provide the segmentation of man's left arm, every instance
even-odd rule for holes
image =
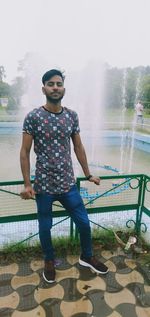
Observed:
[[[98,177],[96,177],[90,174],[90,171],[88,165],[86,153],[80,137],[79,133],[77,133],[72,135],[72,140],[74,147],[74,151],[79,162],[85,175],[90,182],[94,182],[97,185],[101,184],[100,183],[100,178]]]

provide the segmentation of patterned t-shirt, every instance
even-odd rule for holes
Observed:
[[[34,142],[34,151],[36,154],[36,164],[34,184],[34,188],[37,193],[41,193],[60,194],[66,192],[75,184],[75,180],[72,163],[71,154],[71,148],[70,139],[72,135],[80,132],[78,117],[77,113],[63,106],[61,113],[54,113],[47,111],[44,107],[40,107],[33,110],[34,111],[29,112],[24,121],[23,127],[23,131],[33,136]]]

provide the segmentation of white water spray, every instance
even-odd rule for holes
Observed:
[[[135,138],[136,122],[136,114],[134,111],[134,115],[132,123],[131,138],[130,136],[131,143],[130,147],[129,160],[129,166],[128,173],[131,173],[133,161],[134,148]],[[136,90],[135,103],[136,105],[139,95],[139,91],[141,79],[141,73],[139,73],[137,79]]]
[[[126,99],[125,101],[126,93],[126,84],[127,72],[125,68],[123,75],[123,79],[122,92],[122,104],[121,121],[121,126],[122,124],[121,131],[121,139],[120,156],[120,165],[119,169],[121,174],[123,171],[123,165],[124,159],[126,152],[126,132],[124,128],[125,128],[125,121],[126,105]]]

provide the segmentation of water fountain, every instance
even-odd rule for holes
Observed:
[[[136,120],[136,115],[134,112],[134,115],[132,123],[132,128],[131,135],[130,140],[131,138],[131,143],[129,157],[129,167],[128,172],[131,173],[133,160],[134,147],[135,137]],[[141,74],[140,71],[137,78],[136,89],[135,100],[135,104],[136,104],[139,97],[139,91],[141,78]]]
[[[126,104],[126,98],[125,100],[126,94],[126,85],[127,71],[125,68],[123,74],[122,92],[122,98],[121,121],[121,138],[120,155],[120,166],[119,170],[121,174],[122,173],[124,169],[124,165],[126,153],[126,139],[125,122]]]
[[[114,160],[111,159],[112,151],[108,146],[109,152],[105,150],[105,144],[102,133],[104,120],[103,103],[103,81],[104,67],[100,64],[98,69],[96,64],[90,63],[82,72],[70,73],[66,74],[65,86],[67,90],[66,95],[63,101],[63,104],[78,112],[80,120],[81,134],[86,150],[90,167],[92,172],[98,175],[105,174],[108,172],[109,174],[116,173],[123,170],[124,165],[124,161],[129,155],[126,155],[125,147],[126,143],[126,136],[123,134],[124,126],[122,128],[121,147],[117,151]],[[29,85],[29,93],[28,98],[30,97],[29,107],[25,107],[26,112],[39,105],[45,102],[41,92],[41,76],[47,67],[43,67],[39,70],[37,69],[35,78],[30,75],[36,73],[31,62],[32,68],[29,67],[30,77],[28,73]],[[3,180],[12,180],[21,179],[20,174],[18,174],[18,168],[20,171],[19,162],[19,145],[17,142],[17,146],[13,148],[13,155],[10,153],[7,156],[12,158],[13,163],[13,156],[15,161],[13,170],[15,177],[10,179],[10,172],[8,176],[3,178]],[[122,97],[122,122],[124,122],[125,114],[125,93],[126,73],[124,71]],[[120,188],[117,188],[117,184],[112,183],[113,190],[111,194],[107,194],[108,199],[112,194],[117,196],[120,192]],[[75,163],[75,176],[82,176],[81,169],[79,168],[79,164]],[[99,196],[99,191],[91,194],[96,196],[89,196],[89,193],[85,190],[82,195],[87,195],[88,199],[94,198]],[[37,95],[35,95],[33,87],[36,87],[40,96],[39,100],[37,105]],[[128,187],[121,187],[121,191],[125,191]],[[18,156],[18,163],[16,163],[16,156]],[[32,159],[32,168],[34,168],[34,163]],[[147,166],[149,166],[149,160],[147,160]],[[133,159],[133,155],[130,155],[130,158]],[[21,139],[20,134],[17,139]],[[8,160],[5,157],[5,162]],[[16,172],[16,166],[17,168],[17,173]]]
[[[123,74],[122,93],[122,102],[121,121],[121,136],[120,155],[120,169],[119,167],[120,173],[121,173],[125,172],[130,173],[132,172],[132,168],[134,151],[135,134],[136,128],[136,113],[134,112],[133,118],[131,124],[131,131],[127,129],[125,129],[125,116],[127,108],[126,107],[126,87],[127,75],[127,71],[125,68]],[[141,74],[139,71],[137,78],[135,95],[135,99],[134,103],[135,105],[139,97],[140,84],[141,78]]]
[[[104,70],[104,65],[101,63],[88,62],[90,63],[80,72],[70,73],[66,76],[65,85],[67,89],[65,98],[64,99],[64,103],[69,107],[74,110],[78,113],[82,139],[85,146],[88,159],[89,165],[93,162],[101,163],[100,160],[100,155],[103,145],[102,134],[104,118],[103,100]],[[82,172],[80,167],[76,164],[74,164],[75,168],[75,175],[81,175]],[[77,160],[73,156],[74,163]]]

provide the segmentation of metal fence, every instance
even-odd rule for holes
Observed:
[[[128,228],[133,228],[139,236],[142,232],[150,236],[150,177],[143,174],[130,174],[128,175],[119,175],[101,176],[101,185],[97,186],[83,178],[77,178],[77,185],[82,197],[90,219],[92,228],[99,227],[108,230],[114,230],[119,229],[124,230]],[[0,182],[0,247],[2,247],[6,244],[17,243],[21,241],[28,241],[32,243],[38,239],[38,227],[35,199],[25,200],[20,199],[20,193],[23,188],[23,181],[14,181],[12,182]],[[57,236],[68,236],[72,237],[77,235],[77,230],[68,213],[58,201],[53,204],[53,233]]]

